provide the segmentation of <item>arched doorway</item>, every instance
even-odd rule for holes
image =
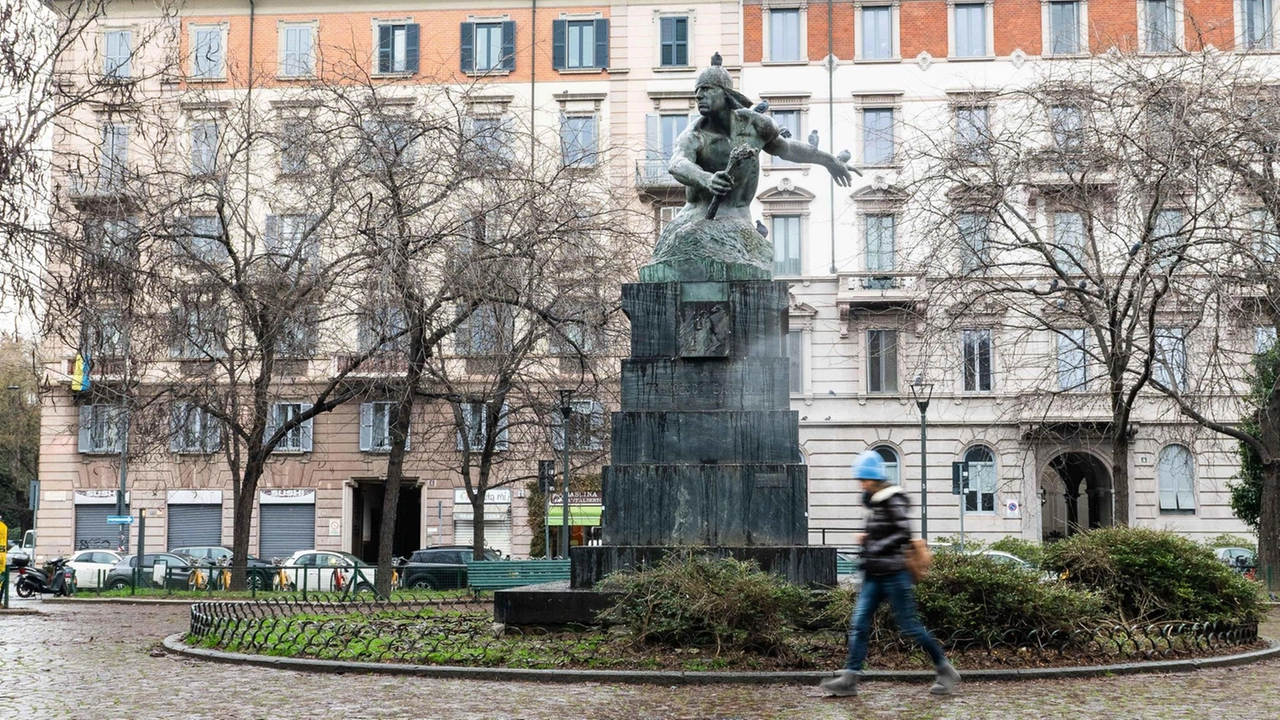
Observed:
[[[1040,478],[1040,490],[1042,510],[1042,539],[1049,540],[1070,536],[1082,530],[1107,526],[1112,523],[1112,486],[1111,475],[1105,464],[1092,454],[1084,452],[1067,452],[1056,456],[1049,462]]]

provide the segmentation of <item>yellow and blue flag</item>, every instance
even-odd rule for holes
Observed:
[[[74,365],[70,387],[73,392],[84,392],[89,390],[91,386],[91,366],[90,353],[86,350],[77,354],[75,358]]]

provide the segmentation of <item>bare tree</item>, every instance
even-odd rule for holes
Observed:
[[[1153,378],[1175,388],[1188,383],[1186,343],[1204,320],[1200,298],[1208,281],[1204,269],[1230,227],[1230,209],[1224,198],[1222,173],[1213,173],[1205,149],[1188,143],[1201,90],[1181,81],[1177,68],[1115,53],[1088,64],[1044,66],[1028,84],[996,92],[955,94],[945,115],[927,119],[917,131],[923,139],[910,187],[923,237],[938,238],[924,253],[930,258],[930,323],[937,341],[986,318],[1012,353],[1038,353],[1048,373],[1036,374],[1012,358],[1009,381],[1026,390],[1017,412],[1027,421],[1057,432],[1055,419],[1070,417],[1078,430],[1089,426],[1109,447],[1114,493],[1114,523],[1130,522],[1129,460],[1135,412]],[[992,370],[977,335],[962,357],[965,390],[989,390]]]

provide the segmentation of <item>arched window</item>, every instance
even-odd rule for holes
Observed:
[[[881,457],[885,463],[887,480],[890,484],[897,485],[901,485],[900,470],[900,464],[898,456],[896,452],[891,446],[881,445],[873,448]]]
[[[1161,513],[1195,513],[1195,472],[1194,459],[1190,450],[1182,445],[1172,444],[1161,449],[1157,467],[1157,476],[1159,488],[1159,505]]]
[[[996,476],[996,465],[994,452],[985,445],[976,445],[967,450],[964,456],[964,461],[969,467],[969,483],[965,498],[965,512],[976,512],[991,513],[995,512]]]

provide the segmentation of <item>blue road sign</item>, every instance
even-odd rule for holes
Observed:
[[[108,516],[107,519],[108,524],[128,525],[134,523],[134,518],[131,516]]]

